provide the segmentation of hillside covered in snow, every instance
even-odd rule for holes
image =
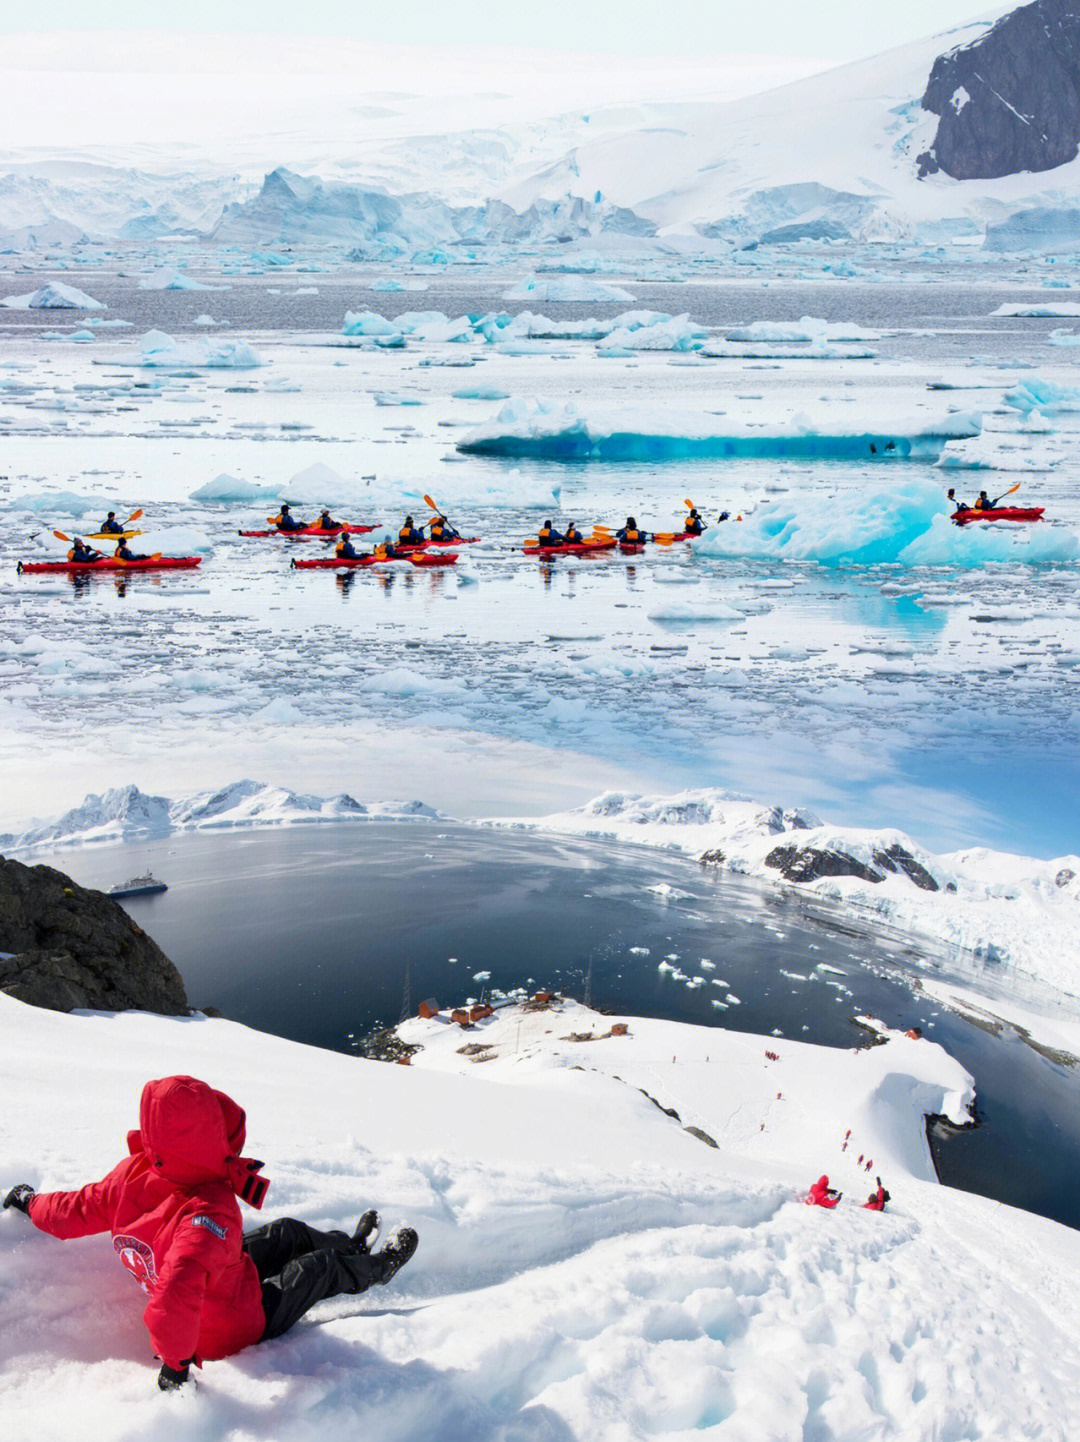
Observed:
[[[70,245],[86,239],[144,243],[163,237],[201,237],[223,244],[336,245],[375,259],[434,248],[540,246],[608,236],[656,250],[688,241],[704,253],[733,245],[902,240],[932,244],[981,239],[1013,251],[1069,244],[1080,187],[1075,68],[1080,22],[1067,0],[1038,0],[1030,5],[760,93],[733,99],[731,77],[694,72],[690,85],[662,75],[640,80],[648,99],[609,101],[610,84],[594,76],[594,102],[552,113],[493,95],[438,101],[354,93],[347,109],[329,81],[321,109],[311,97],[295,130],[283,126],[275,154],[269,137],[242,120],[245,96],[263,95],[268,78],[240,75],[230,101],[228,141],[206,134],[180,152],[179,140],[80,147],[78,160],[23,146],[0,151],[0,239],[12,249]],[[40,91],[15,70],[9,79],[23,131],[33,132]],[[575,100],[589,82],[577,74]]]
[[[387,1227],[408,1219],[421,1234],[418,1255],[388,1288],[324,1303],[285,1337],[202,1368],[194,1394],[161,1395],[142,1317],[144,1300],[101,1236],[60,1244],[11,1210],[0,1217],[0,1404],[9,1433],[54,1442],[70,1437],[73,1415],[86,1435],[168,1442],[271,1435],[280,1442],[361,1434],[387,1442],[468,1437],[483,1442],[625,1442],[648,1438],[817,1439],[1065,1438],[1080,1416],[1075,1336],[1080,1326],[1080,1239],[1069,1229],[933,1182],[922,1121],[929,1110],[965,1121],[973,1081],[937,1044],[894,1036],[870,1050],[835,1050],[672,1023],[628,1019],[626,1035],[608,1035],[612,1021],[568,1003],[544,1010],[500,1012],[465,1037],[444,1018],[404,1029],[420,1050],[407,1068],[319,1051],[213,1019],[54,1014],[0,997],[0,1086],[9,1100],[0,1117],[5,1186],[23,1180],[44,1191],[98,1178],[121,1156],[145,1078],[194,1073],[239,1099],[272,1186],[264,1213],[351,1227],[362,1208],[377,1205]],[[807,1186],[824,1170],[845,1195],[835,1212],[802,1205]],[[893,1199],[883,1215],[860,1208],[879,1172]]]

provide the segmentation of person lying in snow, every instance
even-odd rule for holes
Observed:
[[[884,1211],[887,1202],[891,1199],[889,1194],[882,1184],[880,1177],[875,1177],[876,1185],[876,1191],[870,1195],[867,1201],[863,1204],[864,1208],[877,1211]]]
[[[128,1133],[129,1155],[102,1180],[74,1192],[36,1193],[30,1184],[15,1185],[4,1198],[3,1207],[22,1210],[39,1229],[63,1240],[110,1231],[117,1255],[149,1297],[143,1316],[155,1354],[161,1359],[158,1387],[171,1391],[188,1382],[190,1364],[230,1356],[259,1341],[283,1335],[319,1300],[388,1282],[416,1251],[417,1233],[409,1227],[398,1228],[376,1254],[369,1247],[380,1222],[376,1211],[365,1212],[352,1236],[340,1231],[320,1232],[293,1218],[280,1218],[244,1236],[237,1197],[258,1210],[270,1183],[258,1174],[263,1163],[240,1156],[247,1135],[245,1113],[232,1099],[193,1077],[175,1076],[146,1083],[140,1101],[140,1130]]]
[[[843,1193],[829,1187],[829,1180],[827,1175],[822,1175],[810,1188],[806,1201],[808,1205],[813,1205],[831,1209],[837,1205]]]

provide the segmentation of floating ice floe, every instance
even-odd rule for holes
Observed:
[[[582,412],[572,403],[517,398],[504,406],[493,420],[475,428],[456,447],[463,453],[567,460],[648,461],[750,457],[937,460],[946,441],[980,434],[980,416],[950,413],[930,422],[899,422],[892,431],[814,422],[807,418],[753,425],[701,413]]]
[[[66,491],[30,493],[14,497],[6,503],[6,508],[15,511],[27,511],[48,516],[58,514],[80,518],[88,512],[105,506],[101,498],[88,497]]]
[[[1064,386],[1037,376],[1032,376],[1019,381],[1015,387],[1006,393],[1004,398],[1006,406],[1028,416],[1036,410],[1042,414],[1051,414],[1080,411],[1080,390]]]
[[[541,278],[535,275],[528,276],[503,294],[503,298],[509,300],[532,300],[550,303],[593,302],[621,302],[634,300],[633,294],[620,287],[593,280],[582,275],[568,274],[550,278]]]
[[[847,322],[829,322],[821,318],[805,316],[796,322],[759,321],[725,331],[725,339],[732,342],[775,343],[800,343],[808,345],[823,342],[864,342],[881,340],[880,332]]]
[[[248,369],[260,367],[265,364],[260,355],[243,340],[205,340],[179,341],[167,333],[154,330],[144,334],[140,341],[141,365],[151,368],[174,369],[202,368],[209,369]]]
[[[145,277],[139,283],[139,290],[158,290],[196,292],[219,292],[228,290],[232,287],[215,285],[196,280],[179,272],[161,272]]]
[[[704,328],[691,322],[687,313],[670,320],[642,325],[625,325],[611,331],[599,347],[601,353],[617,350],[631,352],[643,350],[655,350],[684,352],[699,349],[707,332]]]
[[[1070,302],[1037,302],[1035,303],[1006,303],[999,306],[991,315],[1001,317],[1026,318],[1080,318],[1080,303]]]
[[[202,502],[217,503],[268,501],[276,499],[278,491],[222,473],[191,493],[189,499]]]
[[[60,282],[50,282],[38,289],[25,295],[5,297],[0,304],[8,309],[73,309],[98,310],[106,308],[104,304],[82,291]]]
[[[1039,446],[1018,438],[984,434],[978,437],[947,443],[936,464],[941,469],[992,470],[1018,472],[1044,472],[1055,468],[1061,460],[1060,451],[1050,449],[1045,445]]]

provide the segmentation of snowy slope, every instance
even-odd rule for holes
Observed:
[[[735,1440],[1066,1437],[1080,1420],[1075,1338],[1080,1325],[1080,1236],[1055,1224],[927,1182],[920,1111],[961,1106],[971,1081],[935,1044],[895,1039],[871,1052],[837,1052],[667,1023],[630,1021],[630,1036],[580,1044],[550,1039],[601,1021],[576,1009],[521,1019],[510,1013],[474,1034],[505,1053],[481,1068],[455,1054],[461,1033],[428,1023],[427,1047],[409,1069],[319,1052],[217,1020],[55,1015],[0,998],[0,1087],[20,1100],[0,1115],[6,1178],[57,1187],[99,1175],[118,1158],[146,1077],[189,1071],[236,1095],[248,1109],[249,1137],[272,1182],[267,1212],[350,1226],[363,1205],[377,1203],[387,1224],[409,1217],[421,1233],[419,1254],[388,1291],[328,1302],[286,1338],[204,1368],[197,1394],[164,1398],[155,1388],[138,1295],[99,1237],[61,1245],[10,1212],[0,1217],[0,1397],[6,1433],[58,1442],[79,1433],[123,1442],[206,1442],[224,1437],[430,1439],[512,1442],[616,1442],[706,1434]],[[883,1216],[845,1202],[832,1214],[800,1205],[798,1192],[824,1168],[857,1204],[873,1180],[853,1160],[865,1150],[895,1199]],[[641,1094],[639,1086],[716,1136],[709,1148]]]

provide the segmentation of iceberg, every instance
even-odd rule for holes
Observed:
[[[603,353],[609,350],[631,351],[648,350],[685,352],[699,349],[706,334],[705,329],[691,322],[687,313],[669,320],[623,325],[611,331],[598,349]]]
[[[14,497],[7,503],[7,508],[14,511],[26,511],[43,515],[62,514],[80,518],[88,512],[103,506],[101,498],[88,497],[65,491],[26,494]]]
[[[167,333],[153,330],[143,335],[140,344],[142,366],[151,368],[174,369],[190,368],[203,369],[247,369],[260,367],[265,363],[257,352],[245,342],[198,340],[181,343]]]
[[[6,297],[0,303],[4,307],[17,310],[40,309],[71,309],[98,310],[107,308],[104,304],[86,293],[71,286],[58,282],[49,282],[43,287],[24,295]]]
[[[833,496],[805,496],[767,503],[740,523],[726,523],[707,533],[694,545],[694,556],[721,558],[749,557],[817,563],[827,566],[852,565],[887,565],[979,567],[994,562],[1056,563],[1080,559],[1080,539],[1073,533],[1046,526],[958,526],[950,521],[941,487],[932,481],[913,479],[868,492],[839,504]]]
[[[620,287],[593,280],[580,275],[571,274],[546,278],[530,275],[503,294],[505,300],[533,300],[551,303],[592,302],[618,302],[635,300],[633,294]]]
[[[1039,303],[1008,303],[1000,305],[991,315],[997,317],[1030,318],[1080,318],[1080,303],[1054,301]]]
[[[1007,406],[1028,417],[1036,411],[1042,414],[1051,414],[1059,412],[1080,410],[1080,390],[1063,386],[1039,377],[1030,377],[1021,381],[1011,390],[1006,393],[1004,399]]]
[[[139,283],[139,290],[154,290],[216,292],[229,290],[230,286],[218,286],[198,281],[177,272],[170,275],[164,272],[143,278]]]
[[[739,425],[709,414],[662,412],[651,415],[638,412],[583,413],[573,404],[515,399],[502,408],[492,422],[476,427],[457,444],[461,453],[564,460],[643,461],[743,458],[917,459],[936,460],[948,440],[975,436],[981,432],[981,417],[965,414],[951,414],[929,423],[902,423],[890,432],[856,426],[819,428],[804,418],[763,426]]]
[[[852,342],[876,341],[882,339],[879,332],[848,322],[831,323],[823,319],[805,316],[797,322],[758,321],[725,332],[725,339],[732,342],[781,343]]]
[[[393,324],[377,313],[368,311],[358,312],[346,311],[342,332],[345,336],[391,336],[400,334],[402,329],[401,325]]]
[[[195,501],[217,503],[266,501],[275,500],[279,492],[223,473],[191,493],[189,499]]]

